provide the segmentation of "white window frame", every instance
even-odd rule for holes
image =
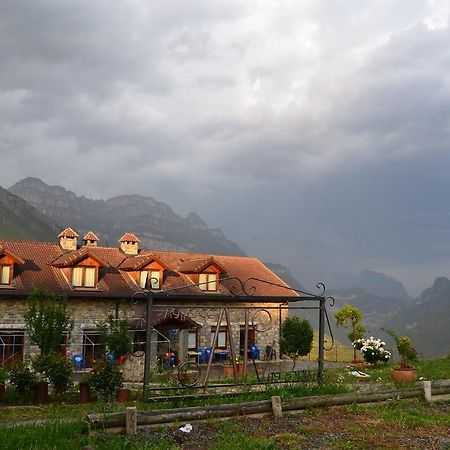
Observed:
[[[11,281],[12,266],[10,265],[0,265],[0,285],[10,285]]]
[[[97,281],[97,271],[96,267],[88,266],[77,266],[72,268],[72,286],[75,288],[95,288]]]
[[[218,284],[219,278],[217,273],[200,273],[199,276],[199,288],[204,291],[217,291],[218,289]]]

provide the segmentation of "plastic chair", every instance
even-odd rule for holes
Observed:
[[[82,369],[86,368],[86,364],[85,360],[83,356],[79,354],[75,354],[77,355],[73,355],[72,359],[74,364],[76,368]]]
[[[260,357],[260,351],[255,345],[251,345],[249,348],[250,355],[252,359],[259,359]]]
[[[206,347],[204,351],[204,362],[207,363],[208,363],[212,355],[211,354],[212,352],[210,347]]]

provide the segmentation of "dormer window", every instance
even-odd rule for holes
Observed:
[[[97,267],[79,266],[72,269],[72,287],[95,287],[97,279]]]
[[[12,275],[11,265],[0,265],[0,285],[9,285],[11,282],[11,273]]]
[[[159,270],[144,270],[140,272],[140,283],[139,283],[141,288],[158,289],[162,288],[161,287],[161,271]]]
[[[23,259],[4,248],[0,246],[0,286],[7,286],[11,285],[14,277],[14,266],[18,264],[24,264],[25,262]]]
[[[201,290],[208,291],[217,291],[217,286],[218,274],[214,273],[200,273],[199,276],[199,287]]]

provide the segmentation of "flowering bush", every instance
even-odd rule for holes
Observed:
[[[352,343],[353,347],[361,352],[365,361],[369,363],[384,362],[388,362],[391,357],[391,353],[383,348],[386,344],[379,339],[375,339],[374,337],[371,337],[367,339],[358,339]]]

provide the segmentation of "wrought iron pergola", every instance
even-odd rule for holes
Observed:
[[[220,282],[233,282],[229,287],[230,295],[225,294],[220,296],[221,301],[233,302],[235,308],[249,302],[261,304],[274,303],[287,304],[302,302],[316,302],[316,305],[296,307],[296,309],[319,310],[318,336],[319,340],[317,376],[319,384],[323,383],[324,365],[324,351],[333,348],[334,340],[326,308],[326,302],[330,300],[330,306],[334,306],[334,297],[324,295],[327,287],[322,283],[315,284],[319,290],[319,294],[314,294],[284,285],[253,277],[248,278],[244,281],[237,277],[220,278]],[[166,300],[183,301],[196,299],[194,295],[178,294],[187,288],[198,287],[209,284],[207,282],[194,283],[158,292],[154,292],[150,289],[137,292],[132,296],[132,300],[136,302],[141,298],[146,298],[146,338],[144,368],[144,381],[143,385],[144,399],[147,398],[151,362],[153,357],[152,352],[151,339],[153,327],[152,326],[155,301]],[[289,296],[256,296],[257,284],[268,285],[287,290],[296,294]],[[325,321],[327,324],[331,338],[330,346],[326,348],[325,331]],[[212,300],[217,301],[217,295],[202,293],[202,301]],[[160,281],[151,277],[146,283],[150,287],[152,280]],[[218,327],[214,337],[213,346],[217,341]],[[247,348],[248,331],[246,329],[245,348]],[[208,362],[207,376],[209,373],[212,358]],[[223,314],[227,311],[221,311],[219,315],[219,324]],[[247,361],[247,353],[245,350],[244,354],[246,367]]]

